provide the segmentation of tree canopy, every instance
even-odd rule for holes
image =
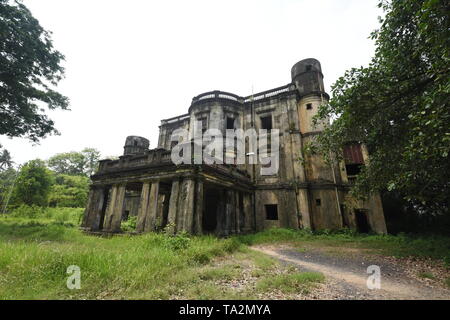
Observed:
[[[330,151],[341,156],[342,147],[349,141],[356,141],[367,145],[370,155],[370,162],[358,177],[353,191],[354,195],[365,196],[371,192],[385,189],[399,192],[408,200],[430,212],[448,211],[450,188],[450,109],[449,105],[450,87],[450,19],[448,2],[436,0],[384,0],[379,3],[385,13],[385,17],[380,19],[381,27],[370,35],[375,40],[376,48],[375,54],[368,67],[350,69],[332,86],[332,97],[329,104],[321,106],[316,120],[332,117],[336,118],[318,139],[319,150],[325,155],[329,155]]]
[[[12,137],[26,137],[35,143],[49,134],[58,133],[54,126],[54,122],[44,113],[48,110],[59,109],[68,109],[68,98],[53,89],[64,76],[64,69],[60,64],[65,58],[60,52],[54,49],[50,32],[46,31],[32,15],[30,11],[19,1],[0,0],[0,135],[6,135]]]
[[[44,161],[38,159],[30,161],[25,164],[21,168],[14,187],[13,198],[15,203],[20,204],[44,206],[48,206],[48,199],[54,180],[52,173],[46,166]]]
[[[75,152],[75,151],[57,154],[48,160],[48,165],[50,169],[59,174],[74,175],[84,175],[89,176],[95,172],[97,164],[100,157],[100,153],[98,150],[91,148],[86,148],[79,152]]]
[[[62,174],[57,174],[55,177],[55,184],[52,185],[51,191],[49,197],[49,205],[53,207],[83,207],[86,205],[89,189],[89,185],[90,181],[88,177],[79,175],[78,176],[74,176]]]

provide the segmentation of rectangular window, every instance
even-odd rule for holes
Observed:
[[[261,127],[262,129],[271,130],[272,128],[272,116],[268,115],[270,116],[267,116],[261,117]]]
[[[236,119],[229,117],[227,117],[226,120],[226,129],[235,129],[234,124],[234,120]]]
[[[278,215],[277,204],[266,204],[265,206],[266,216],[266,220],[278,220]]]
[[[321,206],[321,199],[316,199],[316,206]]]
[[[345,145],[344,150],[343,149],[345,165],[347,176],[355,176],[359,174],[361,170],[361,169],[364,165],[364,161],[362,153],[361,146],[359,143],[353,143]]]
[[[307,110],[311,110],[312,108],[312,103],[308,103],[307,105],[306,103],[306,108]]]

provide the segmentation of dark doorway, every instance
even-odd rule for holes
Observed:
[[[367,215],[367,210],[360,209],[356,209],[355,212],[355,216],[356,224],[358,232],[363,233],[369,233],[371,230],[368,220]]]
[[[265,206],[266,216],[266,220],[278,220],[278,211],[277,204],[266,204]]]
[[[204,200],[205,201],[204,210],[202,218],[202,229],[204,233],[215,233],[217,226],[217,220],[218,208],[220,200],[220,193],[218,189],[205,189]]]

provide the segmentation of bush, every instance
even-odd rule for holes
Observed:
[[[18,207],[11,212],[10,215],[15,217],[24,218],[28,218],[32,219],[45,216],[45,209],[41,207],[33,205],[31,206],[25,205],[23,204]]]
[[[137,220],[137,216],[129,216],[127,220],[122,222],[121,227],[122,231],[129,232],[135,231],[136,230]]]
[[[165,240],[164,245],[168,248],[175,251],[187,249],[189,247],[191,239],[186,235],[184,234],[178,234],[180,235],[172,236],[165,236]]]

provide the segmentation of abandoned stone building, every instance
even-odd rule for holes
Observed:
[[[352,228],[364,232],[387,233],[380,195],[375,194],[365,201],[350,201],[348,191],[360,169],[368,159],[368,154],[363,145],[351,144],[344,150],[345,160],[332,166],[328,164],[318,155],[305,153],[303,146],[323,130],[325,122],[314,126],[312,120],[320,105],[330,97],[324,91],[323,76],[320,63],[315,59],[305,59],[295,64],[291,71],[291,83],[280,87],[245,97],[221,91],[207,92],[194,97],[187,114],[182,115],[161,121],[158,145],[157,149],[149,149],[149,139],[130,135],[126,140],[123,155],[117,160],[100,160],[98,171],[92,177],[89,198],[82,225],[85,230],[112,233],[121,231],[121,222],[136,215],[136,232],[147,232],[167,228],[175,232],[184,231],[197,234],[213,233],[220,236],[257,231],[273,227],[323,229]],[[175,146],[170,137],[174,130],[182,128],[191,130],[195,121],[201,121],[203,128],[216,128],[223,132],[227,129],[280,129],[279,172],[273,175],[260,175],[261,164],[174,164],[171,160],[171,149]]]

